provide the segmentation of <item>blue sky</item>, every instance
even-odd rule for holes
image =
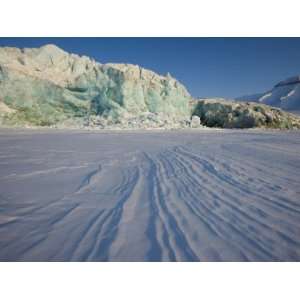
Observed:
[[[294,75],[300,75],[300,38],[0,38],[0,46],[31,47],[38,47],[45,44],[53,43],[67,51],[92,57],[101,63],[112,62],[119,62],[136,64],[162,74],[169,73],[185,85],[191,94],[196,97],[208,97],[215,96],[228,98],[265,91],[269,89],[279,81]]]

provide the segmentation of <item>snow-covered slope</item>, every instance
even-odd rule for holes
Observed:
[[[285,110],[292,111],[300,111],[300,76],[295,76],[282,81],[275,85],[273,89],[267,92],[259,94],[244,96],[237,98],[237,100],[249,101],[253,101],[258,102],[277,107],[279,107]]]

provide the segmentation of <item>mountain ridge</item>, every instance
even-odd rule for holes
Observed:
[[[274,87],[270,90],[259,94],[247,95],[236,98],[236,100],[243,101],[252,101],[261,103],[281,108],[281,109],[293,112],[294,111],[300,111],[300,75],[296,75],[298,76],[293,76],[281,81],[274,85]]]

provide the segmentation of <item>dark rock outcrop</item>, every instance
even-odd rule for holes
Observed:
[[[207,100],[198,100],[192,113],[200,117],[201,123],[208,127],[231,128],[256,128],[254,127],[267,128],[292,129],[296,129],[300,128],[300,118],[292,114],[285,112],[280,109],[257,103],[228,101],[229,100],[211,99]]]

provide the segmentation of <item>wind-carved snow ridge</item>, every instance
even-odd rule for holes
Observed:
[[[0,167],[0,261],[300,261],[300,183],[299,179],[300,161],[300,137],[298,132],[228,131],[184,131],[180,132],[151,132],[90,134],[86,133],[42,132],[37,134],[1,133]]]

